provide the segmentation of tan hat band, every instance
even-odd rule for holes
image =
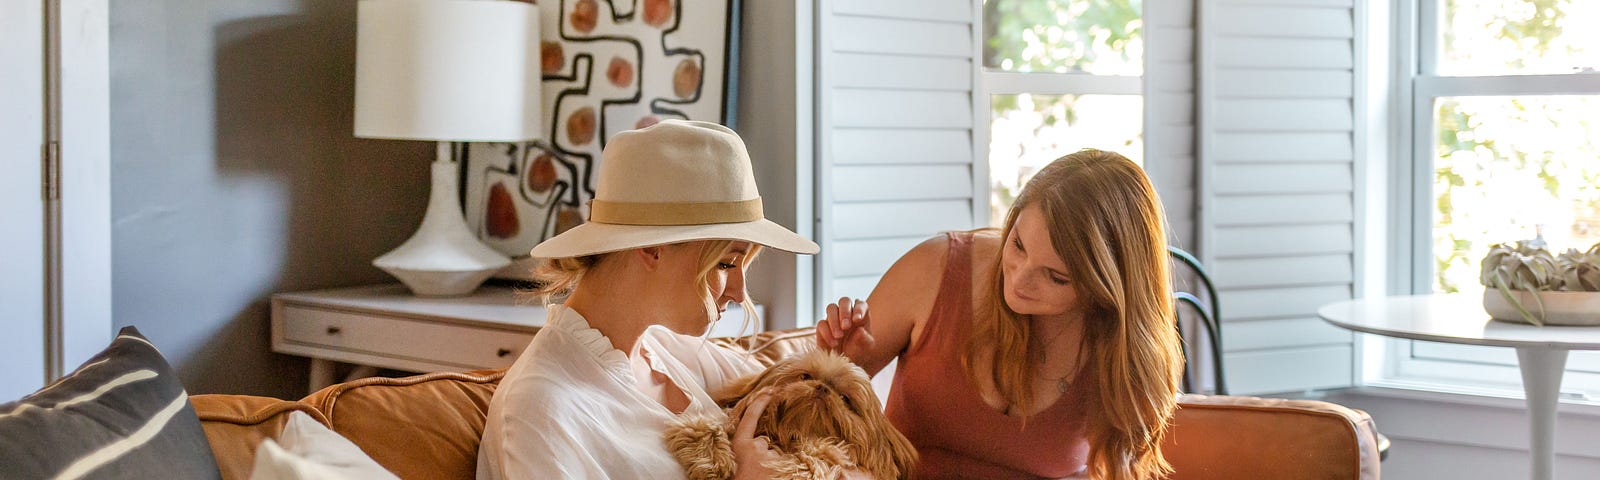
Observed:
[[[731,202],[614,202],[595,199],[590,202],[590,221],[609,224],[662,226],[675,225],[695,225],[750,222],[765,218],[760,197],[748,200]]]

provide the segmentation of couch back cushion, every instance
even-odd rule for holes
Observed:
[[[475,479],[478,444],[482,435],[490,399],[505,370],[462,373],[436,373],[403,378],[371,378],[330,386],[301,400],[324,413],[332,429],[352,441],[382,466],[401,478]]]
[[[265,397],[241,395],[196,395],[189,398],[198,415],[223,479],[249,479],[252,471],[257,447],[264,439],[276,438],[282,433],[290,412],[301,411],[326,425],[327,421],[321,412],[304,403]]]

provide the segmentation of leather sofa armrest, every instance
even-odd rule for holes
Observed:
[[[307,404],[273,398],[243,395],[213,395],[191,395],[190,402],[201,422],[216,461],[224,479],[248,479],[253,468],[256,447],[266,438],[276,438],[284,428],[289,412],[301,411],[325,425],[329,422],[322,413]]]
[[[1322,401],[1274,399],[1236,396],[1184,395],[1163,448],[1164,455],[1176,470],[1172,480],[1260,478],[1287,479],[1344,479],[1375,480],[1379,478],[1378,436],[1372,418],[1365,412]]]

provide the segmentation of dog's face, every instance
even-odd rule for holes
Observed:
[[[907,476],[916,460],[916,452],[909,442],[887,419],[864,371],[841,355],[821,350],[816,350],[790,358],[774,365],[761,374],[732,386],[717,399],[722,406],[733,408],[732,419],[742,418],[748,402],[743,401],[752,393],[770,387],[773,397],[758,422],[757,433],[768,437],[774,445],[781,447],[794,444],[801,438],[835,438],[846,442],[859,467],[867,470],[877,478],[898,478]]]

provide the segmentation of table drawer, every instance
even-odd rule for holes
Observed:
[[[285,304],[282,314],[284,341],[333,349],[457,366],[467,370],[509,367],[533,337],[532,333],[410,320]]]

